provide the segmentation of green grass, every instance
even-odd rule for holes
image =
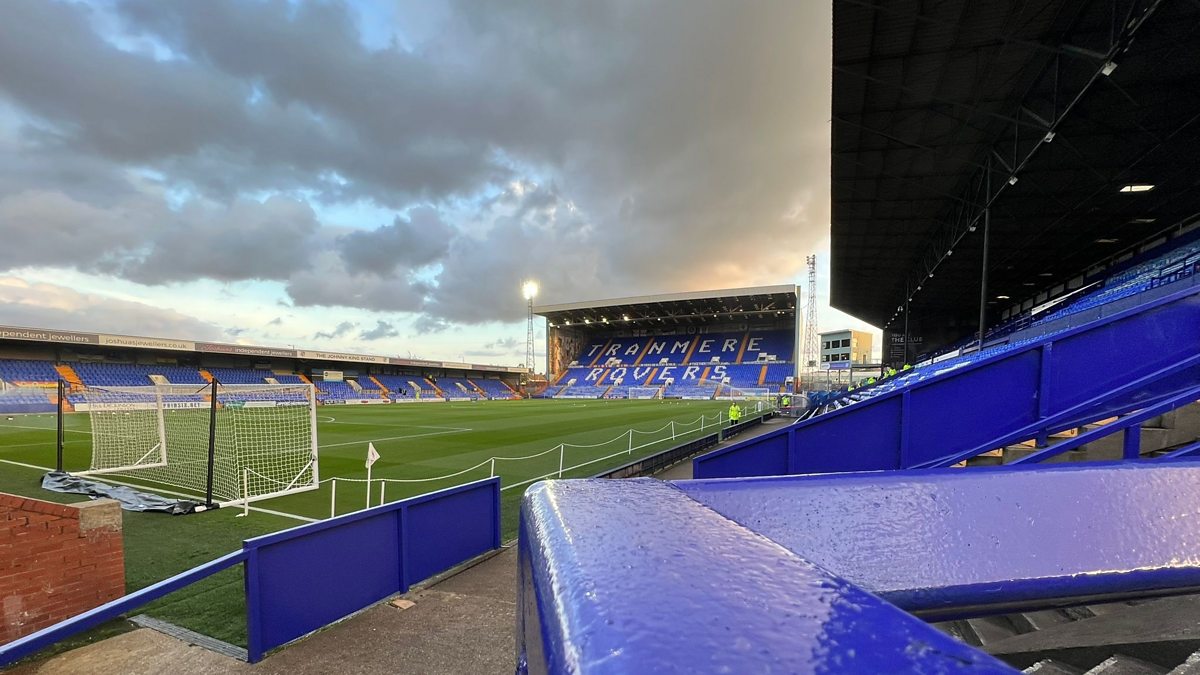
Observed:
[[[567,444],[561,454],[565,477],[587,476],[667,449],[678,443],[716,432],[715,415],[728,404],[710,401],[565,401],[551,400],[369,406],[331,406],[317,408],[321,486],[316,490],[258,502],[251,506],[307,519],[328,518],[331,505],[331,478],[364,479],[367,442],[373,442],[382,458],[373,466],[372,477],[405,480],[434,478],[480,465],[455,477],[411,483],[388,483],[385,497],[388,502],[491,476],[491,457],[520,457],[551,451],[531,459],[495,461],[495,470],[502,483],[502,527],[505,540],[515,536],[520,496],[531,482],[546,475],[557,476],[560,464],[559,444]],[[243,539],[302,524],[303,520],[257,511],[238,519],[239,507],[186,516],[124,512],[127,589],[131,592],[239,548]],[[164,597],[141,610],[147,614],[242,646],[246,644],[241,573],[236,567]],[[0,491],[69,503],[81,498],[42,490],[39,485],[42,468],[54,466],[54,417],[49,415],[0,417]],[[89,465],[91,446],[88,416],[74,413],[65,419],[64,468],[81,471]],[[338,515],[365,507],[367,498],[365,483],[338,481],[336,492]],[[649,433],[636,433],[633,454],[623,433],[630,428]],[[379,483],[375,483],[370,503],[379,504]],[[670,421],[675,421],[676,441],[671,440]],[[702,435],[698,419],[708,415]]]

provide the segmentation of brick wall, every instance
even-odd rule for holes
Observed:
[[[0,645],[122,596],[125,586],[121,512],[118,503],[112,500],[98,500],[75,505],[63,505],[0,493]]]

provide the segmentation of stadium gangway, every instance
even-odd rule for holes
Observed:
[[[522,506],[518,606],[518,672],[1017,672],[924,622],[1193,592],[1200,584],[1200,558],[1192,545],[1200,535],[1200,522],[1176,514],[1193,512],[1200,483],[1200,462],[1156,464],[1096,463],[1033,467],[989,467],[970,472],[951,469],[666,482],[651,479],[550,481],[531,488]]]
[[[696,458],[693,463],[696,478],[800,474],[948,466],[1010,444],[1035,439],[1043,447],[1049,435],[1113,417],[1122,418],[1088,438],[1124,431],[1128,440],[1126,456],[1134,459],[1137,427],[1150,416],[1129,417],[1140,411],[1154,410],[1157,415],[1197,400],[1200,374],[1200,286],[1190,286],[1031,341],[1019,347],[988,356],[905,387],[861,400],[781,429]]]

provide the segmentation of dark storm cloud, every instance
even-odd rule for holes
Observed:
[[[40,0],[8,0],[0,7],[0,270],[35,264],[107,271],[148,285],[197,279],[270,279],[282,282],[292,304],[420,313],[415,329],[434,333],[450,323],[520,319],[520,279],[533,275],[543,283],[540,303],[780,281],[797,275],[804,257],[828,231],[828,4],[698,0],[650,3],[616,0],[401,3],[394,31],[404,46],[366,49],[351,6],[338,2],[128,0],[111,10]],[[313,209],[357,200],[394,209],[403,216],[358,232],[322,224]],[[112,11],[118,21],[97,22],[93,13]],[[120,35],[99,34],[98,25],[119,26]],[[5,121],[4,104],[20,115],[15,124]]]
[[[368,231],[358,231],[345,235],[338,240],[338,246],[348,267],[370,271],[382,276],[393,274],[399,268],[417,268],[439,261],[447,252],[454,231],[441,220],[436,210],[425,207],[413,209],[408,218],[397,217],[392,224]]]
[[[262,203],[238,200],[227,208],[213,209],[192,203],[154,227],[144,229],[149,242],[124,271],[127,278],[149,284],[205,278],[227,281],[250,279],[285,280],[306,267],[308,238],[318,230],[318,223],[312,210],[307,204],[279,197],[273,197]]]

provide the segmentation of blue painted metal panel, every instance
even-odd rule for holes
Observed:
[[[293,538],[257,546],[252,539],[246,545],[256,549],[257,560],[248,562],[247,572],[259,581],[255,605],[260,617],[259,631],[253,631],[256,644],[250,645],[256,654],[293,640],[407,588],[401,585],[399,509],[381,508],[370,516],[313,532],[292,530]]]
[[[998,437],[1009,430],[1033,424],[1038,418],[1038,393],[1041,359],[1040,351],[1030,350],[945,380],[939,386],[916,388],[911,392],[910,431],[910,449],[908,466],[938,458],[954,452],[971,449],[984,440]],[[865,467],[861,469],[898,467]]]
[[[1126,383],[1138,376],[1169,366],[1197,353],[1196,335],[1200,335],[1200,295],[1193,294],[1168,304],[1156,306],[1133,314],[1125,313],[1103,324],[1103,329],[1074,332],[1057,340],[1051,378],[1053,408],[1060,410]]]
[[[1194,497],[1200,492],[1200,463],[1107,463],[884,472],[676,482],[675,486],[688,495],[829,571],[906,609],[941,619],[1002,609],[1037,608],[1084,598],[1136,596],[1200,587],[1200,509]]]
[[[785,471],[795,474],[906,468],[947,465],[991,449],[1154,404],[1200,382],[1200,287],[1192,287],[1161,297],[967,365],[800,422],[787,429],[791,455]],[[780,470],[764,462],[762,445],[780,443],[774,435],[766,435],[722,449],[719,456],[707,455],[694,460],[697,477],[734,477]],[[744,456],[746,469],[738,465]]]
[[[364,608],[388,596],[408,590],[410,585],[499,546],[499,478],[491,478],[248,540],[244,544],[246,555],[249,661],[259,661],[266,652]]]
[[[0,668],[31,655],[58,642],[105,622],[113,620],[150,602],[221,571],[242,563],[246,557],[245,551],[235,551],[210,562],[201,565],[104,604],[73,617],[6,644],[0,647]]]
[[[717,477],[725,475],[732,471],[742,475],[777,475],[789,473],[788,454],[790,437],[784,429],[757,437],[759,441],[748,451],[739,451],[727,449],[718,450],[693,459],[693,475],[697,477]]]
[[[1015,672],[1007,667],[695,501],[667,484],[645,478],[620,481],[586,480],[541,482],[527,491],[521,513],[518,672],[596,674],[646,672]]]
[[[500,533],[499,482],[495,481],[492,489],[451,490],[439,493],[436,499],[417,498],[406,506],[405,528],[407,541],[423,543],[409,547],[405,572],[407,583],[411,585],[500,546]]]
[[[900,441],[898,433],[900,427],[902,398],[897,396],[863,410],[862,414],[852,416],[833,416],[824,424],[808,425],[804,433],[796,432],[806,421],[790,426],[792,461],[789,472],[831,472],[891,468],[900,468]]]

